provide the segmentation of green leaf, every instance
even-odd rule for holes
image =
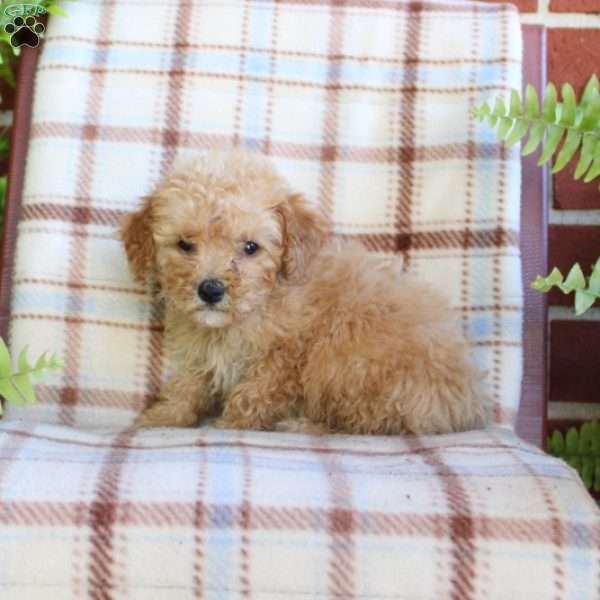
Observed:
[[[545,124],[542,122],[536,122],[531,129],[529,139],[522,151],[522,155],[526,156],[533,153],[539,145],[543,137],[545,130]]]
[[[578,434],[577,430],[573,427],[568,429],[565,439],[565,452],[570,455],[576,455],[578,451]]]
[[[535,281],[531,285],[531,287],[536,290],[544,293],[549,291],[554,285],[560,285],[563,280],[563,276],[561,272],[555,267],[547,277],[538,276]]]
[[[494,116],[498,117],[502,117],[506,116],[506,107],[504,102],[502,98],[498,96],[495,101],[494,109],[492,113]]]
[[[564,282],[560,287],[563,292],[567,294],[573,291],[573,290],[585,288],[586,282],[585,277],[579,264],[575,263],[570,270]]]
[[[546,88],[544,96],[543,103],[542,112],[544,120],[548,123],[554,123],[556,117],[557,95],[556,88],[553,83],[549,83]]]
[[[37,360],[33,370],[33,374],[38,382],[42,380],[45,377],[44,370],[50,368],[50,363],[47,358],[47,352],[44,352]]]
[[[47,356],[49,352],[43,352],[38,358],[34,367],[35,370],[45,369],[49,365],[49,361]]]
[[[532,119],[537,119],[539,116],[539,101],[536,89],[530,84],[526,85],[525,98],[525,112],[526,116]]]
[[[558,172],[564,168],[578,150],[582,139],[582,133],[574,129],[569,129],[565,141],[552,170],[553,174]]]
[[[575,312],[578,316],[584,313],[595,303],[596,299],[596,295],[590,293],[583,289],[575,289]]]
[[[565,451],[565,443],[564,438],[562,432],[555,430],[552,434],[550,438],[550,445],[551,451],[554,456],[563,456]]]
[[[481,122],[492,113],[489,105],[486,101],[479,107],[474,107],[472,111],[473,116]]]
[[[600,297],[600,259],[598,259],[593,267],[589,280],[588,286],[588,290],[592,293]]]
[[[506,138],[514,123],[514,119],[507,117],[500,118],[500,123],[497,132],[498,138],[502,139]]]
[[[565,83],[561,90],[563,102],[561,106],[561,116],[559,124],[568,127],[572,127],[575,122],[577,101],[574,90],[571,84]]]
[[[13,383],[15,387],[21,395],[25,401],[31,403],[35,402],[35,394],[34,390],[29,374],[21,374],[13,376]]]
[[[563,276],[559,269],[555,267],[551,272],[547,278],[548,283],[555,285],[561,284],[563,280]]]
[[[586,134],[583,138],[581,153],[580,158],[575,171],[574,176],[576,180],[580,179],[585,173],[587,171],[593,160],[593,156],[595,147],[598,142],[593,136]]]
[[[5,400],[17,405],[23,405],[23,401],[21,397],[14,387],[10,380],[6,379],[0,379],[0,396],[4,398]]]
[[[579,452],[584,455],[591,455],[593,452],[593,445],[594,427],[592,422],[586,422],[581,426],[580,431],[579,448]]]
[[[548,129],[548,133],[543,151],[537,163],[539,167],[549,161],[557,148],[564,134],[564,130],[562,127],[554,125],[550,125]]]
[[[529,122],[524,119],[518,118],[511,132],[506,141],[507,145],[511,147],[520,141],[526,134],[529,128]]]
[[[509,117],[513,118],[518,117],[522,115],[522,109],[520,96],[516,90],[512,89],[511,92],[510,98],[509,113]]]
[[[565,295],[575,291],[575,309],[577,316],[588,310],[600,296],[600,257],[593,266],[589,281],[588,283],[578,263],[574,264],[564,282],[562,280],[562,275],[558,269],[554,268],[550,274],[546,278],[539,276],[532,282],[531,287],[543,293],[548,292],[552,287],[557,286]],[[600,425],[598,425],[599,439],[598,443],[600,448]]]
[[[593,421],[592,424],[593,431],[592,446],[592,452],[595,456],[600,457],[600,425],[597,421]]]
[[[12,370],[11,360],[9,352],[4,340],[0,336],[0,378],[6,378],[11,376]]]
[[[587,105],[584,110],[582,119],[578,126],[581,131],[593,131],[600,125],[600,96],[595,96]]]
[[[534,281],[530,285],[531,288],[537,291],[544,293],[549,292],[553,285],[548,284],[543,276],[538,275]]]
[[[63,362],[56,354],[52,354],[50,361],[50,367],[48,367],[52,370],[56,370],[61,369],[65,366]]]
[[[27,356],[28,345],[27,345],[22,348],[17,361],[18,368],[21,373],[26,372],[31,370],[31,366],[28,361]]]
[[[585,106],[594,98],[598,96],[600,90],[598,77],[594,73],[588,81],[584,89],[581,100],[581,104]]]
[[[39,379],[48,371],[53,371],[63,366],[60,360],[54,353],[49,359],[46,352],[38,358],[34,367],[31,366],[27,357],[27,345],[22,349],[17,359],[18,371],[14,374],[11,365],[10,355],[6,346],[0,337],[0,362],[2,362],[2,371],[0,375],[0,395],[10,402],[20,405],[35,401],[35,392],[31,378],[32,375]]]
[[[586,174],[583,181],[586,183],[590,182],[594,179],[600,175],[600,144],[597,144],[596,148],[594,152],[594,159],[592,164],[590,168]]]

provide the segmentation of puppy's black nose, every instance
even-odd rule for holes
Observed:
[[[215,304],[222,300],[225,290],[225,286],[220,280],[214,279],[208,279],[201,282],[198,289],[198,294],[203,301],[209,304]]]

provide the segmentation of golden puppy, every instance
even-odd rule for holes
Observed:
[[[138,281],[155,283],[165,304],[167,346],[177,367],[174,377],[163,386],[160,398],[137,419],[137,426],[193,426],[209,414],[221,413],[214,426],[229,428],[387,434],[452,432],[481,426],[485,423],[481,377],[469,357],[469,350],[445,301],[433,289],[404,275],[396,261],[384,261],[367,254],[359,245],[328,241],[328,224],[299,194],[292,192],[264,158],[237,151],[205,155],[168,176],[137,212],[125,220],[121,234],[132,270]]]

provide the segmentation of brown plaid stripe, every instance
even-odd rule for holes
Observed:
[[[332,534],[349,529],[348,521],[352,522],[351,528],[355,535],[395,536],[410,535],[436,538],[441,533],[446,536],[454,535],[456,541],[464,545],[473,543],[463,540],[464,535],[486,541],[499,541],[551,545],[568,537],[581,550],[597,549],[600,541],[598,527],[587,525],[561,523],[559,537],[555,534],[558,528],[556,519],[535,517],[491,518],[482,514],[470,518],[468,527],[464,526],[463,518],[451,515],[410,513],[399,515],[371,512],[350,514],[346,512],[300,508],[283,509],[267,505],[258,507],[213,505],[181,502],[162,503],[118,501],[110,507],[112,523],[128,527],[188,527],[198,524],[197,513],[201,511],[205,522],[244,522],[249,531],[257,530],[308,532],[315,530]],[[85,521],[81,514],[87,515],[93,510],[94,502],[5,501],[3,505],[5,510],[0,517],[0,524],[27,527],[81,526]],[[456,580],[452,585],[472,587],[468,581],[460,581]],[[333,571],[343,570],[343,565],[334,565]],[[557,575],[566,575],[557,568]],[[340,585],[348,584],[340,580]]]
[[[464,144],[433,144],[428,146],[398,147],[352,147],[341,145],[337,148],[337,156],[341,159],[359,163],[387,163],[396,166],[399,158],[413,153],[416,162],[455,159],[489,159],[498,158],[500,151],[498,145],[489,143]],[[95,130],[96,139],[104,141],[121,142],[159,143],[163,135],[162,130],[154,127],[144,128],[106,125]],[[272,155],[282,159],[297,159],[318,160],[327,149],[322,145],[299,144],[278,141],[273,147]],[[71,137],[77,139],[81,137],[85,127],[71,124],[54,122],[40,122],[32,126],[32,135],[42,137],[55,137],[60,138]],[[178,147],[193,148],[204,145],[226,150],[232,144],[227,136],[211,136],[184,131],[179,133]]]

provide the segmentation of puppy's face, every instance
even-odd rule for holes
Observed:
[[[155,222],[153,235],[156,248],[157,279],[166,297],[180,309],[200,324],[212,327],[226,326],[238,320],[257,308],[270,294],[281,268],[283,251],[281,228],[275,211],[264,205],[263,198],[271,191],[260,186],[255,189],[229,189],[215,185],[203,188],[202,193],[195,193],[187,186],[187,192],[179,198],[159,196],[154,207]]]
[[[199,326],[224,327],[239,322],[263,306],[280,280],[300,277],[311,257],[321,247],[326,235],[326,223],[298,195],[290,193],[284,183],[264,161],[254,156],[237,153],[210,155],[169,176],[145,202],[141,210],[127,218],[122,234],[130,264],[137,278],[144,281],[152,279],[158,283],[164,297]]]

